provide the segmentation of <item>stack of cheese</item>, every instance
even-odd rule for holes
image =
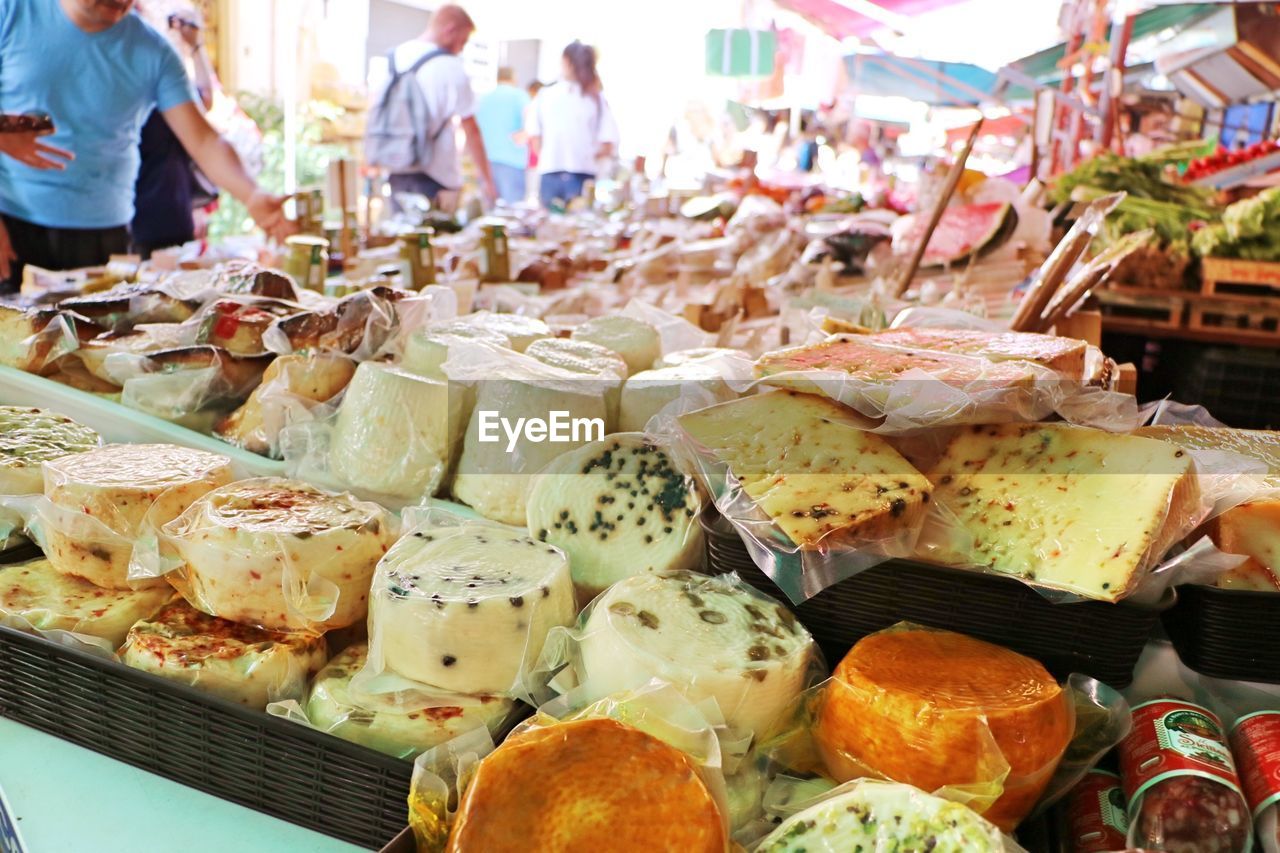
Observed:
[[[43,463],[69,454],[87,451],[99,445],[100,439],[96,432],[64,416],[36,408],[0,407],[0,497],[40,495],[44,487]],[[22,541],[20,531],[24,523],[19,511],[0,506],[0,550]]]

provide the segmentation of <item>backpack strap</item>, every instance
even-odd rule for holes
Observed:
[[[412,76],[427,62],[440,56],[450,53],[442,48],[437,48],[426,53],[417,60],[403,73],[396,68],[395,57],[395,50],[390,51],[387,56],[390,78],[384,91],[380,106],[385,108],[391,95],[400,79],[407,75]]]

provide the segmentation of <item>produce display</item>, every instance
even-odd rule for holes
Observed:
[[[1255,261],[1280,262],[1280,239],[1276,238],[1280,230],[1280,188],[1273,187],[1253,197],[1232,204],[1222,213],[1222,221],[1199,230],[1192,236],[1192,246],[1198,254],[1204,257],[1236,258]]]

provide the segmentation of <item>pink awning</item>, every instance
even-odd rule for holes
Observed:
[[[802,16],[829,35],[838,39],[850,37],[864,37],[877,30],[886,27],[883,23],[851,9],[836,0],[775,0],[777,5]],[[953,5],[964,0],[873,0],[875,4],[894,14],[906,17],[914,17],[942,7]]]

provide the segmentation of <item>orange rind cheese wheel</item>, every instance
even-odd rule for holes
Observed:
[[[858,642],[837,667],[820,703],[814,736],[829,773],[839,781],[877,775],[931,792],[948,787],[1000,794],[982,815],[1005,831],[1010,831],[1033,807],[1073,735],[1073,716],[1061,687],[1039,663],[1007,649],[960,634],[922,629],[895,629],[871,635]]]
[[[686,754],[650,735],[610,719],[589,719],[562,723],[513,735],[481,762],[463,796],[446,850],[450,853],[526,853],[530,851],[637,853],[666,850],[688,853],[724,853],[727,841],[718,806]]]

